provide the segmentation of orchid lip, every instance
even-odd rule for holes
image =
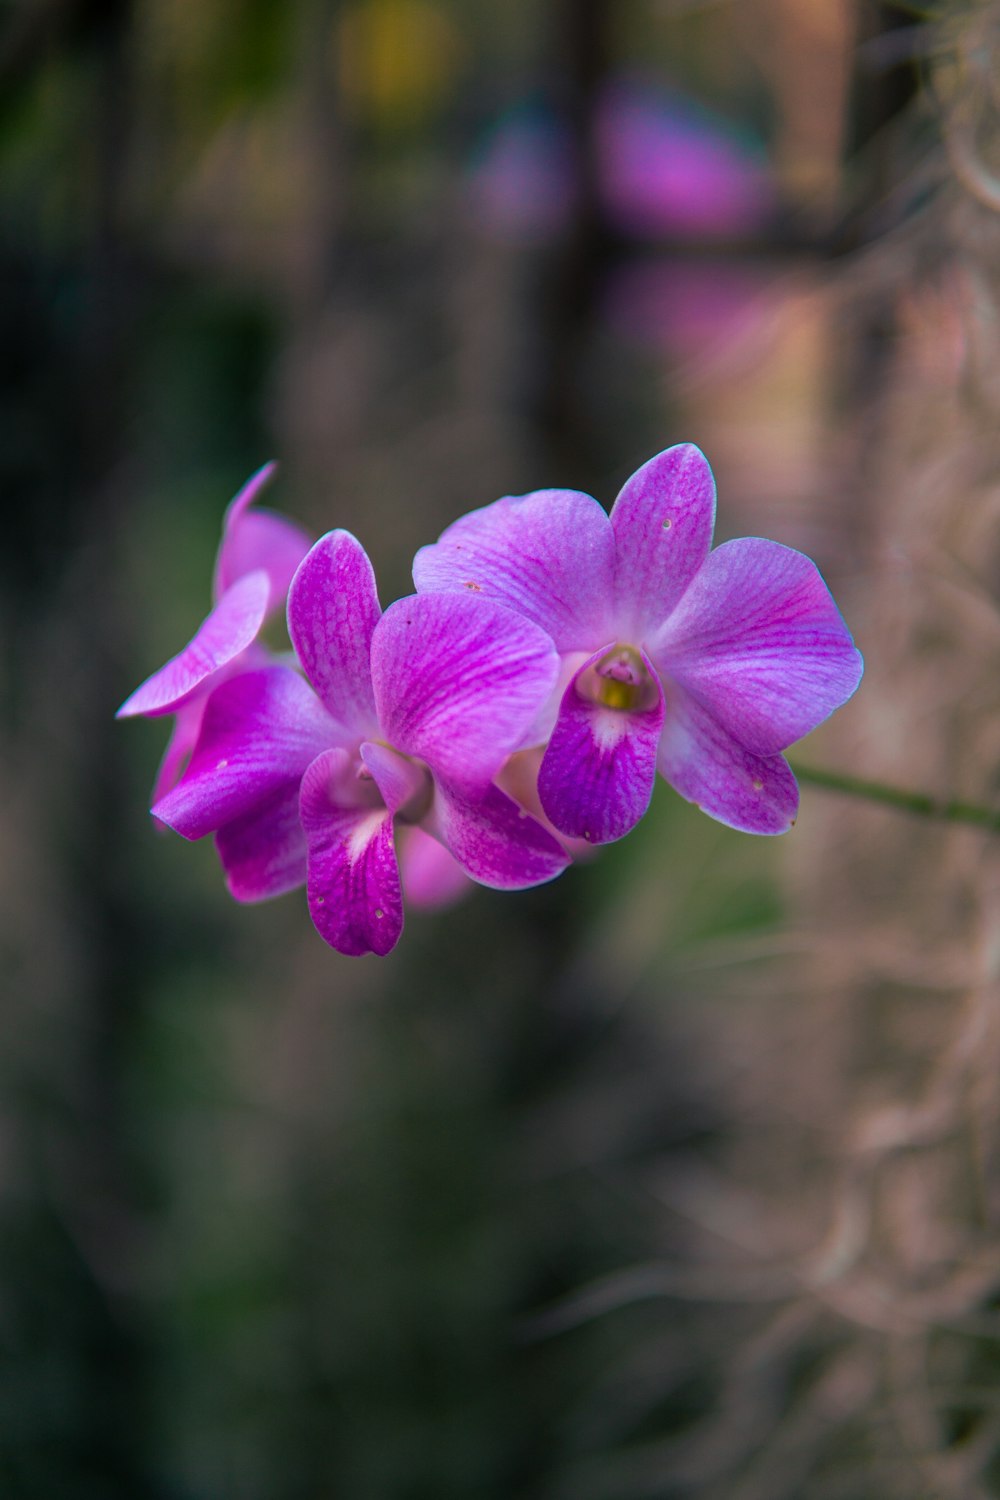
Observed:
[[[641,712],[654,707],[658,699],[657,687],[639,649],[626,643],[616,643],[592,666],[581,673],[577,683],[577,690],[580,696],[603,708],[626,712]]]

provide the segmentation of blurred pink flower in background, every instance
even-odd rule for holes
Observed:
[[[596,146],[600,188],[610,222],[617,229],[636,238],[732,238],[759,232],[777,206],[774,188],[763,154],[751,144],[747,134],[686,98],[670,91],[621,80],[611,83],[597,105]]]
[[[606,287],[603,309],[608,323],[617,335],[641,345],[659,348],[666,346],[679,355],[698,355],[724,343],[728,347],[751,339],[773,318],[776,303],[773,279],[764,268],[754,264],[711,263],[687,257],[678,260],[637,262],[616,267]]]
[[[636,239],[694,239],[743,237],[761,231],[775,211],[777,198],[766,160],[744,132],[689,99],[668,89],[619,78],[607,86],[597,104],[594,142],[600,199],[610,226]],[[472,176],[471,193],[477,221],[495,235],[517,241],[544,241],[565,228],[576,200],[572,144],[568,129],[543,105],[521,105],[495,125]]]

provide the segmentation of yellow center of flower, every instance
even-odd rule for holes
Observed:
[[[639,650],[630,645],[618,643],[591,668],[582,674],[578,684],[581,695],[600,706],[614,710],[628,712],[642,711],[653,706],[657,698],[656,686]]]
[[[622,681],[612,678],[602,679],[599,689],[599,701],[603,706],[620,710],[632,710],[636,705],[636,701],[640,691],[636,684]]]

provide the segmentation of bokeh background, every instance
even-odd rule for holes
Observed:
[[[146,811],[165,726],[112,720],[127,692],[187,640],[204,613],[224,504],[265,458],[282,464],[269,500],[315,532],[349,526],[373,554],[385,601],[408,590],[411,554],[464,510],[527,488],[577,486],[610,503],[627,474],[668,443],[698,441],[717,469],[721,535],[763,534],[811,552],[828,578],[868,660],[859,696],[797,752],[800,761],[990,804],[1000,763],[1000,6],[980,0],[921,6],[826,0],[4,0],[0,13],[0,475],[3,490],[0,841],[0,1495],[22,1500],[970,1500],[1000,1494],[1000,847],[995,836],[805,789],[799,824],[781,841],[755,840],[715,825],[662,786],[641,828],[550,887],[514,896],[476,891],[448,913],[412,916],[392,957],[352,962],[324,948],[297,893],[256,909],[230,903],[211,847],[156,834]]]

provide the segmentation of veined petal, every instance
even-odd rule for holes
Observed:
[[[372,677],[382,735],[404,753],[419,758],[449,781],[486,784],[529,731],[558,676],[559,660],[550,637],[530,621],[491,601],[457,594],[419,594],[399,601],[388,608],[375,630],[372,645]]]
[[[291,639],[304,670],[331,714],[363,737],[378,733],[371,679],[371,639],[381,613],[372,566],[362,546],[350,532],[335,529],[319,539],[302,562],[291,584],[288,601],[288,626]]]
[[[643,704],[634,708],[605,706],[582,693],[580,688],[592,675],[610,648],[605,648],[581,667],[564,693],[556,724],[541,763],[537,788],[545,814],[560,833],[595,844],[613,841],[627,834],[647,811],[655,782],[657,747],[664,719],[664,696],[650,661],[642,655],[648,676]]]
[[[416,825],[398,829],[398,856],[405,899],[410,906],[425,910],[440,910],[457,902],[472,889],[472,882],[452,855],[439,841]]]
[[[232,501],[224,518],[223,535],[216,561],[213,594],[217,599],[237,580],[251,571],[263,568],[269,580],[268,616],[282,607],[293,575],[311,545],[311,537],[296,524],[270,510],[249,509],[273,478],[278,466],[272,461],[257,471]]]
[[[740,743],[760,755],[774,755],[813,729],[854,693],[863,672],[862,659],[822,577],[809,557],[767,539],[746,538],[726,543],[713,552],[651,647],[653,658],[663,675],[676,681],[703,703],[717,722]]]
[[[301,784],[300,815],[308,847],[308,900],[311,917],[322,938],[339,952],[356,957],[370,952],[383,955],[393,949],[402,931],[403,911],[399,872],[393,845],[393,817],[386,807],[362,808],[337,806],[333,799],[347,759],[345,752],[336,750],[322,753],[306,770]]]
[[[516,497],[506,497],[461,518],[445,531],[437,543],[422,548],[415,558],[413,576],[418,591],[468,593],[509,606],[544,629],[554,640],[559,650],[592,649],[607,633],[606,621],[613,597],[614,569],[614,542],[607,515],[594,498],[572,490],[543,490]]]
[[[468,875],[478,883],[500,889],[520,889],[547,882],[561,873],[571,861],[560,845],[535,819],[492,784],[476,793],[437,779],[433,820],[441,840]]]
[[[282,788],[266,803],[227,823],[215,833],[216,847],[226,875],[228,889],[236,900],[249,903],[276,897],[303,884],[306,879],[306,838],[299,819],[299,786],[293,780]]]
[[[647,462],[626,481],[614,504],[610,518],[616,541],[616,630],[622,637],[646,642],[678,602],[709,554],[714,526],[716,491],[713,474],[701,450],[691,443],[668,448]]]
[[[296,783],[319,751],[344,741],[346,732],[328,714],[306,682],[293,670],[281,666],[238,675],[223,683],[208,699],[199,739],[184,777],[152,809],[154,816],[188,839],[196,839],[255,809],[289,783]]]
[[[668,689],[667,711],[658,754],[658,769],[675,790],[718,821],[745,832],[770,835],[785,833],[793,825],[798,807],[798,787],[793,773],[782,755],[759,756],[741,746],[698,701],[673,684]]]
[[[224,594],[187,647],[141,685],[118,710],[117,718],[139,715],[155,716],[175,711],[198,689],[206,686],[212,676],[236,657],[254,641],[265,619],[269,590],[268,576],[263,570],[257,570],[236,581]]]

